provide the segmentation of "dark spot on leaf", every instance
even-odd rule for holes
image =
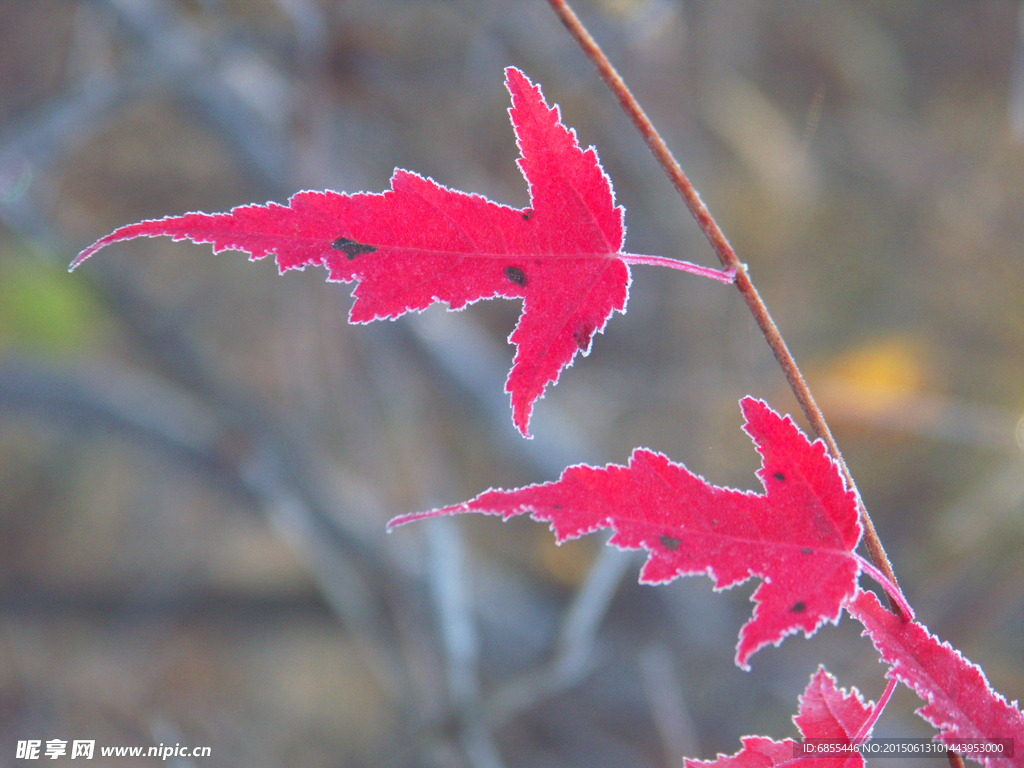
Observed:
[[[810,548],[804,548],[801,550],[803,554],[813,554],[814,550]]]
[[[529,221],[532,216],[532,210],[527,209],[522,212],[522,217],[524,221]]]
[[[585,351],[589,348],[594,329],[585,327],[584,328],[574,333],[573,336],[577,343],[580,349]]]
[[[508,280],[520,286],[525,286],[529,280],[523,270],[518,267],[512,266],[505,267],[504,274]]]
[[[361,244],[346,238],[340,237],[331,244],[332,249],[343,251],[350,261],[360,255],[375,252],[376,248],[370,245]]]
[[[803,613],[806,609],[806,605],[803,601],[799,601],[793,605],[790,609],[791,612],[798,613]]]
[[[680,542],[678,539],[665,535],[660,535],[660,542],[662,546],[671,551],[675,551],[680,546]]]
[[[783,473],[779,472],[775,472],[773,476],[775,479],[781,482],[785,481],[785,476]]]

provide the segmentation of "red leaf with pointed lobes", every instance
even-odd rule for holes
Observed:
[[[521,154],[519,165],[530,187],[531,206],[521,210],[497,204],[483,197],[451,190],[412,172],[395,170],[389,191],[380,194],[300,191],[287,204],[247,205],[222,214],[193,213],[122,227],[83,251],[72,264],[73,268],[110,243],[145,236],[162,236],[213,244],[214,251],[241,250],[257,260],[275,254],[280,271],[323,264],[331,281],[358,282],[349,320],[359,323],[421,310],[438,300],[457,310],[477,300],[498,297],[524,299],[522,315],[509,340],[518,348],[505,390],[511,394],[514,423],[525,436],[534,403],[580,350],[587,355],[593,335],[602,330],[614,310],[625,311],[631,273],[620,255],[624,239],[623,208],[615,205],[612,187],[593,149],[581,150],[574,132],[562,125],[558,108],[546,105],[541,90],[515,68],[506,69],[506,84],[512,96],[511,117]]]
[[[854,686],[849,693],[836,686],[836,679],[820,665],[800,699],[799,713],[793,718],[804,739],[832,739],[851,740],[856,737],[867,738],[870,734],[870,728],[865,734],[860,732],[865,723],[873,714],[873,705],[865,703],[858,690]]]
[[[799,711],[793,719],[804,739],[837,739],[852,742],[873,713],[873,705],[865,704],[855,687],[849,694],[837,687],[834,677],[820,666],[801,697]],[[859,768],[865,764],[860,753],[852,752],[838,756],[809,758],[796,756],[797,742],[789,738],[779,742],[766,737],[747,736],[742,738],[743,749],[731,756],[721,755],[711,762],[684,758],[684,768],[766,768],[803,765],[819,768]]]
[[[1013,739],[1014,758],[994,757],[977,761],[992,768],[1024,765],[1024,713],[1018,710],[1016,700],[1011,704],[991,687],[980,667],[965,659],[959,651],[936,637],[917,621],[905,622],[884,608],[873,592],[859,592],[848,606],[849,613],[861,622],[889,669],[885,676],[898,678],[928,703],[917,711],[920,716],[940,731],[940,738],[954,742],[963,739]],[[963,752],[964,757],[978,759],[973,753]]]
[[[741,631],[735,662],[746,670],[749,657],[764,645],[780,643],[786,635],[802,630],[808,637],[825,621],[838,622],[844,602],[854,594],[860,564],[854,553],[861,534],[856,503],[820,440],[811,444],[788,417],[783,418],[764,403],[749,397],[741,401],[746,427],[764,461],[757,474],[766,490],[761,494],[714,486],[660,454],[644,449],[635,449],[628,466],[570,467],[558,481],[510,491],[491,490],[464,504],[395,518],[390,527],[428,517],[469,512],[503,515],[504,519],[529,512],[535,520],[549,522],[559,542],[606,528],[615,531],[609,543],[624,549],[646,549],[650,555],[641,573],[641,582],[658,584],[686,575],[708,574],[719,591],[758,577],[764,580],[751,598],[756,604],[752,617]]]

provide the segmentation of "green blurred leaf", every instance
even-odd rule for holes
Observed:
[[[69,277],[65,270],[54,267],[39,259],[15,253],[12,258],[0,258],[0,347],[17,346],[28,346],[52,352],[86,344],[95,337],[101,313],[95,301],[81,281]]]

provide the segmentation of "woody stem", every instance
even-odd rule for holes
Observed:
[[[813,430],[825,443],[836,462],[849,488],[856,496],[860,518],[864,531],[864,542],[871,560],[893,585],[899,584],[849,469],[829,428],[778,328],[747,274],[747,266],[741,262],[666,144],[620,76],[565,0],[548,0],[549,4],[599,72],[601,77],[617,98],[689,209],[726,270],[735,270],[735,283],[753,315]],[[910,619],[890,595],[889,600],[892,610],[905,619]]]

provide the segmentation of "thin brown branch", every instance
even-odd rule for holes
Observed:
[[[745,265],[739,259],[692,184],[630,90],[565,0],[548,0],[550,5],[596,68],[604,81],[612,91],[671,180],[725,268],[736,271],[735,283],[753,315],[813,430],[826,444],[857,500],[864,532],[864,542],[871,561],[893,584],[899,586],[891,564],[858,491],[851,473],[828,426],[778,328],[750,279]],[[908,619],[895,600],[890,597],[890,603],[896,614]]]

